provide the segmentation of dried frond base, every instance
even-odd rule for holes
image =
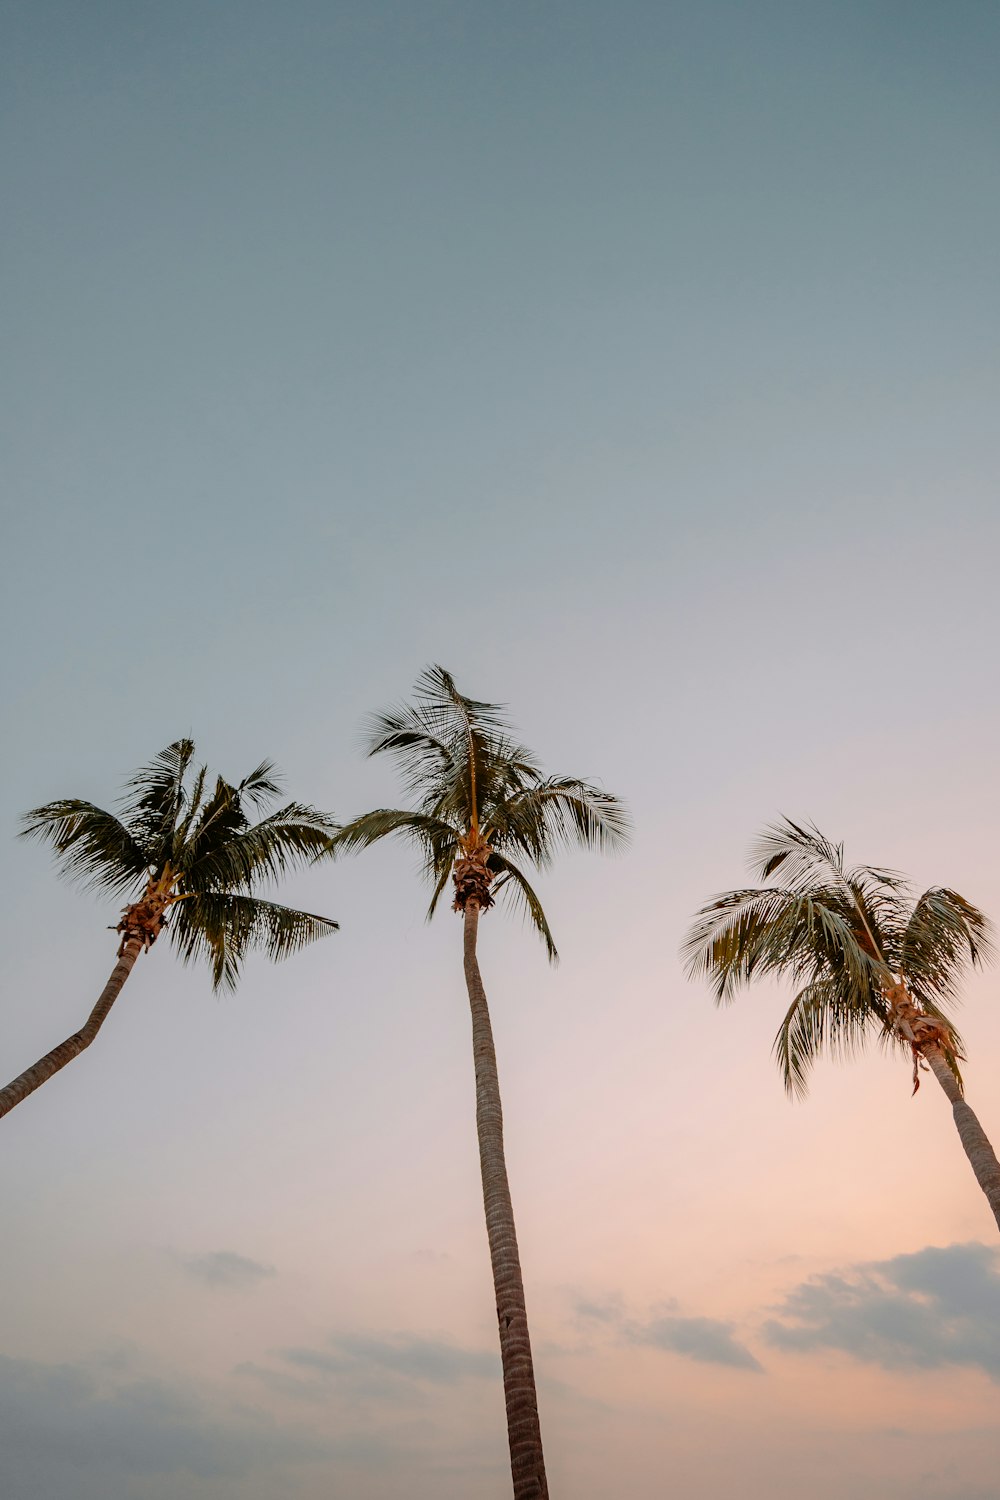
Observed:
[[[475,900],[481,910],[488,910],[494,903],[489,887],[493,877],[482,859],[473,856],[460,858],[455,862],[452,878],[455,886],[455,897],[453,903],[453,911],[464,912],[470,900]]]
[[[162,892],[151,889],[141,900],[123,909],[121,918],[115,930],[122,935],[117,956],[122,956],[130,939],[138,938],[147,952],[164,926],[165,912],[168,901]]]

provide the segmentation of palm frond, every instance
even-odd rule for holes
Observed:
[[[211,967],[214,988],[235,989],[243,961],[252,950],[263,950],[273,962],[284,958],[333,931],[339,930],[334,920],[247,895],[224,891],[201,893],[173,907],[168,930],[174,944],[185,963],[201,958],[207,959]]]
[[[524,787],[512,797],[489,809],[489,829],[499,847],[513,847],[527,854],[538,864],[548,863],[553,847],[575,844],[605,851],[621,849],[627,842],[631,832],[631,818],[620,799],[589,783],[570,777],[549,777],[535,785]]]
[[[341,826],[329,841],[331,852],[336,853],[369,847],[383,838],[395,834],[401,834],[417,844],[423,851],[448,846],[458,851],[458,831],[443,819],[405,809],[375,809]]]
[[[946,888],[931,888],[923,893],[916,903],[902,936],[899,955],[899,969],[916,1001],[926,1009],[929,1003],[947,1007],[955,1002],[961,980],[967,967],[982,967],[993,955],[992,925],[984,913],[956,892]]]
[[[405,704],[396,709],[372,715],[367,722],[364,739],[366,752],[369,757],[385,753],[394,755],[407,791],[416,796],[426,797],[429,788],[452,776],[455,769],[454,746],[445,742],[423,718],[418,710]]]
[[[533,926],[545,945],[549,962],[558,963],[558,953],[541,902],[522,871],[508,859],[494,851],[490,856],[488,862],[490,869],[499,873],[493,887],[494,892],[506,891],[507,897],[515,907],[519,907],[524,917]]]
[[[775,1039],[775,1052],[789,1093],[804,1094],[808,1069],[823,1049],[844,1057],[856,1051],[873,1032],[880,1046],[907,1051],[938,1044],[960,1087],[964,1044],[945,1013],[955,1000],[964,968],[986,962],[992,954],[991,927],[984,914],[954,891],[934,887],[913,904],[910,883],[898,871],[869,865],[845,869],[842,846],[829,840],[813,825],[801,826],[787,819],[766,829],[755,849],[755,868],[765,879],[780,872],[785,885],[731,891],[711,901],[699,912],[683,946],[689,974],[711,978],[717,1003],[731,999],[739,986],[768,973],[789,978],[798,990]],[[909,1031],[892,994],[901,980],[918,1011],[941,1027]]]
[[[225,889],[248,890],[259,880],[276,881],[294,869],[306,866],[328,852],[338,827],[331,817],[308,805],[291,802],[254,824],[248,824],[238,802],[226,799],[224,783],[219,806],[206,822],[205,831],[197,830],[190,843],[190,858],[184,872],[186,889]]]
[[[147,850],[118,818],[90,802],[77,799],[61,799],[32,810],[23,816],[20,836],[46,842],[53,848],[61,875],[89,889],[100,889],[115,894],[126,894],[143,882],[156,851]]]
[[[780,870],[786,885],[796,889],[813,884],[829,885],[844,879],[843,845],[834,843],[825,837],[815,825],[801,826],[787,817],[763,830],[754,846],[751,855],[751,871],[762,879],[768,879]]]
[[[473,732],[484,733],[505,729],[508,723],[506,706],[474,699],[460,693],[450,672],[438,665],[431,665],[420,674],[414,687],[414,695],[428,722],[437,722],[445,732],[455,733],[456,726],[463,737]]]
[[[125,822],[144,843],[169,838],[180,819],[187,799],[183,783],[194,756],[194,742],[184,737],[168,746],[126,783],[126,792],[122,800]]]
[[[163,889],[181,897],[173,902],[167,925],[185,961],[201,955],[210,961],[215,987],[234,985],[244,956],[251,948],[261,948],[275,960],[337,927],[333,920],[257,898],[254,888],[314,859],[328,848],[337,826],[333,818],[308,805],[292,801],[253,825],[247,820],[244,801],[258,808],[273,799],[279,784],[271,763],[265,760],[236,787],[219,776],[208,794],[206,767],[190,776],[195,746],[187,738],[171,745],[127,782],[123,820],[88,802],[66,798],[25,814],[21,835],[46,841],[53,847],[63,874],[108,891],[138,896],[148,877],[166,877]]]
[[[876,985],[883,968],[860,942],[851,913],[839,907],[836,892],[816,892],[810,896],[794,888],[763,887],[731,891],[715,898],[699,911],[682,948],[689,977],[711,977],[717,1003],[730,1001],[739,987],[764,974],[785,972],[797,982],[831,978],[852,989],[860,999]]]
[[[869,1005],[854,1005],[835,980],[821,979],[804,986],[796,995],[775,1037],[773,1052],[781,1070],[786,1093],[803,1099],[808,1091],[808,1074],[817,1058],[825,1051],[842,1061],[851,1058],[861,1051],[873,1022],[878,1019]]]
[[[238,784],[236,791],[241,803],[244,798],[259,810],[280,795],[283,783],[272,761],[264,760]]]
[[[531,750],[514,738],[504,706],[470,698],[459,692],[451,675],[441,666],[428,667],[417,680],[413,705],[399,705],[368,720],[365,745],[370,755],[391,753],[416,806],[407,810],[379,808],[342,826],[330,844],[332,853],[362,849],[391,834],[404,837],[418,846],[432,890],[428,916],[436,911],[461,848],[489,847],[489,865],[500,877],[494,889],[506,889],[542,936],[552,959],[555,949],[540,902],[514,857],[544,868],[557,848],[568,843],[601,849],[619,848],[627,839],[631,824],[622,801],[592,784],[570,777],[545,777]]]
[[[454,862],[454,858],[437,860],[430,854],[426,862],[425,871],[433,883],[433,888],[430,902],[425,915],[425,920],[430,921],[433,917],[441,898],[448,886]]]

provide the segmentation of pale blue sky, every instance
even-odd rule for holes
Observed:
[[[808,1278],[991,1236],[942,1106],[882,1060],[824,1073],[809,1104],[789,1111],[768,1057],[779,997],[720,1016],[679,975],[674,953],[688,914],[710,891],[741,881],[747,842],[777,812],[815,818],[862,857],[951,883],[1000,914],[996,850],[1000,332],[1000,14],[988,3],[358,3],[0,3],[4,689],[8,721],[2,819],[59,794],[111,801],[127,773],[181,733],[230,776],[273,755],[295,794],[346,815],[396,796],[387,768],[358,758],[358,723],[440,660],[471,694],[503,700],[546,765],[602,779],[632,803],[639,832],[627,860],[568,859],[543,885],[564,964],[551,974],[529,936],[499,919],[482,934],[508,1110],[514,1189],[559,1494],[601,1500],[625,1463],[633,1495],[658,1500],[670,1464],[692,1500],[711,1500],[737,1477],[758,1495],[979,1500],[996,1469],[989,1374],[957,1363],[955,1412],[936,1436],[941,1470],[859,1419],[850,1394],[862,1388],[903,1426],[934,1378],[768,1347],[759,1330]],[[407,854],[389,849],[297,881],[291,894],[341,918],[343,933],[277,973],[255,964],[238,998],[220,1003],[157,949],[92,1052],[4,1123],[4,1189],[21,1203],[0,1352],[27,1500],[253,1500],[417,1496],[488,1500],[504,1495],[502,1412],[478,1361],[494,1337],[476,1178],[457,930],[446,914],[428,930]],[[106,910],[54,883],[43,852],[4,844],[5,1066],[11,1075],[79,1022],[113,957]],[[991,979],[974,986],[965,1028],[987,1123],[1000,1035]],[[66,1441],[101,1408],[105,1450],[53,1470],[33,1424],[48,1400]],[[924,1153],[888,1203],[875,1165],[859,1172],[874,1124]],[[721,1369],[678,1350],[704,1316],[766,1369]],[[732,1395],[748,1403],[740,1465],[713,1451],[712,1412]],[[226,1289],[191,1269],[221,1254],[267,1269]],[[143,1381],[159,1382],[144,1449],[121,1444]],[[614,1309],[592,1341],[573,1300]],[[252,1387],[270,1438],[240,1427]],[[303,1393],[288,1382],[306,1367],[333,1381]],[[774,1448],[793,1411],[800,1428],[792,1454]],[[201,1436],[186,1388],[216,1425]]]

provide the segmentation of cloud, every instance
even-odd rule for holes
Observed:
[[[610,1330],[631,1344],[651,1347],[685,1356],[701,1362],[760,1372],[762,1368],[755,1356],[734,1336],[734,1324],[708,1317],[680,1315],[675,1301],[660,1302],[657,1316],[638,1323],[626,1318],[621,1294],[614,1293],[601,1297],[574,1296],[572,1307],[576,1322],[585,1328]]]
[[[295,1348],[282,1350],[282,1356],[288,1363],[327,1375],[353,1375],[373,1371],[383,1372],[406,1381],[439,1385],[453,1385],[468,1377],[492,1379],[500,1379],[500,1356],[489,1351],[467,1349],[438,1340],[399,1334],[386,1338],[346,1334],[332,1337],[323,1349]]]
[[[758,1372],[762,1372],[762,1366],[750,1351],[734,1337],[733,1324],[706,1317],[687,1317],[671,1315],[662,1317],[641,1325],[628,1325],[627,1334],[631,1342],[686,1356],[698,1361]]]
[[[1000,1251],[979,1243],[936,1247],[811,1278],[793,1290],[764,1327],[764,1335],[774,1347],[794,1351],[834,1349],[888,1369],[939,1368],[950,1365],[979,1368],[1000,1382]]]
[[[135,1493],[135,1482],[170,1476],[182,1477],[187,1492],[196,1481],[243,1480],[252,1475],[325,1458],[331,1447],[325,1440],[273,1423],[263,1412],[232,1411],[206,1391],[194,1391],[186,1381],[119,1375],[108,1360],[49,1364],[0,1356],[0,1447],[4,1453],[5,1492],[20,1498],[73,1496],[77,1500],[126,1500]]]
[[[188,1273],[194,1278],[213,1289],[245,1290],[276,1274],[274,1267],[260,1263],[231,1251],[217,1251],[195,1256],[182,1256],[181,1262]]]
[[[621,1295],[614,1293],[602,1299],[583,1297],[574,1298],[573,1309],[577,1319],[584,1323],[597,1323],[617,1326],[621,1324],[623,1317],[623,1305]]]

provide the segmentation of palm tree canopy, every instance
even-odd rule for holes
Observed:
[[[151,880],[169,879],[176,892],[169,925],[172,941],[185,962],[204,956],[211,964],[214,988],[234,988],[245,954],[259,947],[278,960],[338,927],[334,920],[259,899],[255,888],[315,859],[337,828],[331,817],[305,804],[289,802],[267,813],[281,792],[273,764],[265,761],[235,786],[218,776],[212,783],[206,767],[194,770],[195,746],[189,738],[172,743],[128,781],[118,816],[80,799],[60,799],[25,814],[20,836],[42,840],[54,849],[61,874],[87,887],[136,900]]]
[[[825,1049],[835,1056],[852,1056],[873,1034],[882,1045],[910,1045],[894,1025],[888,990],[901,980],[918,1007],[948,1028],[953,1070],[963,1045],[947,1014],[956,1002],[967,966],[981,966],[991,957],[991,925],[983,913],[952,889],[932,888],[915,900],[908,880],[892,870],[866,866],[845,867],[843,846],[826,839],[817,828],[785,820],[766,829],[752,853],[754,875],[773,884],[731,891],[714,898],[700,910],[683,946],[689,975],[711,977],[717,1004],[731,1001],[740,987],[768,974],[790,978],[797,991],[775,1039],[774,1049],[788,1092],[804,1096],[810,1066]]]
[[[488,846],[487,867],[494,878],[493,887],[516,905],[543,939],[550,959],[558,957],[542,907],[522,868],[523,863],[544,869],[560,847],[575,844],[602,850],[618,849],[627,841],[631,824],[622,801],[593,784],[572,777],[546,776],[530,751],[515,741],[503,707],[459,694],[451,674],[438,665],[422,672],[414,691],[414,702],[373,716],[367,727],[365,748],[370,756],[387,753],[394,757],[413,806],[406,809],[376,809],[343,826],[332,841],[333,852],[364,848],[389,835],[399,835],[417,845],[433,892],[427,915],[432,916],[458,857],[475,843]]]

